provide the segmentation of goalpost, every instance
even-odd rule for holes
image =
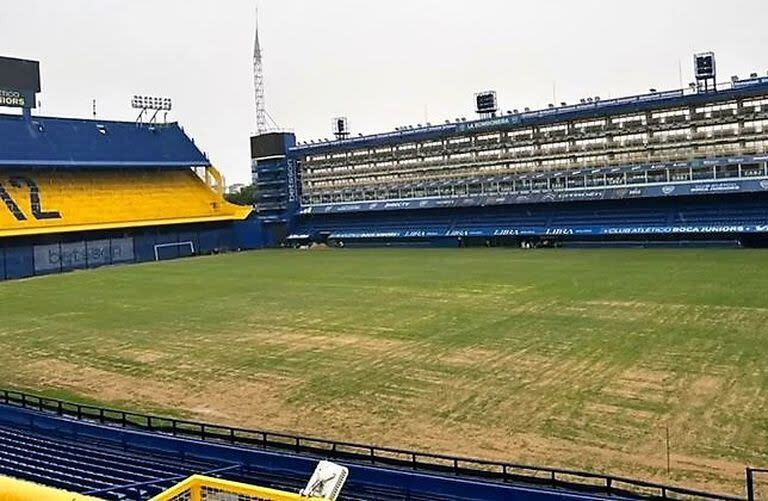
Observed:
[[[159,261],[159,249],[163,248],[172,247],[184,247],[188,246],[191,252],[191,254],[195,254],[195,249],[193,241],[184,241],[182,242],[178,242],[159,244],[155,244],[154,247],[155,261]]]

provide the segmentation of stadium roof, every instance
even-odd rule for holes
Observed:
[[[164,124],[139,124],[128,122],[42,117],[25,118],[19,115],[0,115],[0,167],[63,167],[128,168],[151,167],[173,168],[210,165],[209,161],[193,142],[176,123]]]
[[[398,130],[338,140],[328,140],[310,144],[298,144],[288,149],[295,155],[320,154],[362,148],[395,145],[408,142],[434,140],[470,133],[492,132],[536,125],[552,124],[564,121],[600,118],[611,115],[643,112],[668,107],[696,106],[726,101],[731,99],[765,95],[768,91],[768,77],[756,77],[729,83],[720,84],[716,91],[701,92],[688,89],[682,89],[649,93],[541,109],[501,115],[497,117],[453,122],[448,121],[442,124],[402,128]]]

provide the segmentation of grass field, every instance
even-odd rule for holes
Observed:
[[[713,250],[450,250],[413,250],[266,251],[97,270],[0,284],[0,377],[3,385],[77,399],[239,425],[441,452],[602,471],[739,494],[743,492],[743,466],[768,464],[768,253],[757,251]],[[666,475],[665,428],[671,435],[671,476]]]

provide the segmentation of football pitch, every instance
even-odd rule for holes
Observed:
[[[369,250],[261,251],[103,269],[0,284],[0,375],[2,386],[54,396],[216,422],[382,445],[612,473],[742,495],[744,466],[768,464],[768,254],[762,251],[712,250],[645,250],[373,249]],[[667,473],[666,436],[669,430],[671,473]]]

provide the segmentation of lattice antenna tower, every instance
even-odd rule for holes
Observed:
[[[268,129],[267,124],[267,115],[265,103],[263,69],[262,56],[259,39],[258,28],[258,8],[256,14],[256,25],[254,45],[253,64],[255,96],[256,114],[256,134],[265,133]]]

